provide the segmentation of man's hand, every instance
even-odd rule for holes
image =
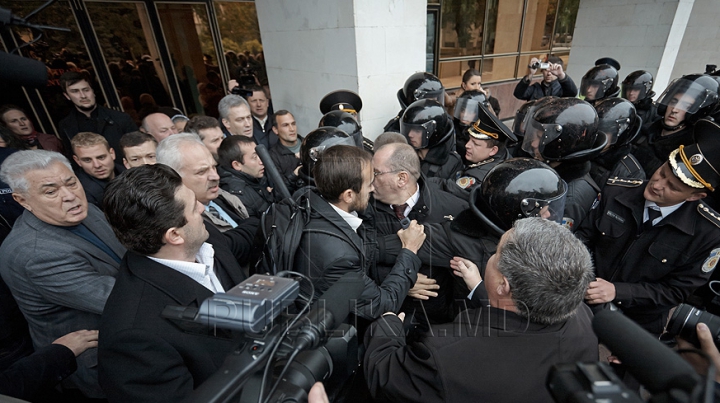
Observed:
[[[435,279],[428,278],[425,274],[418,273],[418,277],[415,284],[408,292],[408,296],[414,298],[423,300],[427,300],[431,297],[437,297],[438,293],[431,290],[436,290],[440,288]]]
[[[706,324],[701,322],[696,325],[696,332],[700,345],[700,350],[707,354],[712,362],[716,369],[715,382],[720,383],[720,353],[714,342],[712,334]],[[682,353],[681,356],[692,365],[698,374],[703,375],[707,375],[708,361],[698,354],[690,353]],[[676,337],[678,349],[696,349],[697,347],[682,338]]]
[[[566,75],[561,64],[558,63],[554,64],[551,63],[549,68],[549,72],[558,77],[558,79],[562,80],[564,79]]]
[[[585,295],[585,299],[588,304],[597,304],[611,302],[615,299],[616,295],[615,285],[601,278],[596,278],[596,281],[591,282]]]
[[[462,278],[469,290],[473,290],[482,280],[478,267],[470,260],[459,257],[453,257],[450,262],[450,265],[455,275]]]
[[[389,315],[397,316],[400,320],[404,322],[405,317],[405,313],[404,312],[400,312],[400,313],[396,315],[394,312],[387,312],[382,315],[383,317]]]
[[[532,66],[536,63],[540,63],[541,61],[537,58],[533,57],[530,61],[528,67],[528,73],[527,77],[530,81],[535,74],[536,74],[537,70],[536,68],[532,68],[531,66]]]
[[[98,330],[80,330],[65,335],[55,340],[52,344],[60,344],[69,348],[74,354],[77,357],[86,350],[90,348],[96,348],[98,344]]]
[[[239,86],[239,85],[237,81],[238,80],[232,79],[228,81],[228,94],[231,94],[234,88]]]
[[[402,247],[408,249],[417,255],[417,252],[424,242],[426,235],[424,232],[424,225],[418,224],[416,220],[412,220],[408,228],[399,230],[397,233],[402,243]]]
[[[323,386],[322,382],[316,382],[309,391],[308,396],[308,403],[329,403],[329,399]]]

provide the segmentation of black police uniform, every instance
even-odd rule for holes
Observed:
[[[644,126],[641,132],[641,136],[632,152],[639,162],[648,176],[651,176],[667,159],[670,153],[681,145],[688,145],[694,143],[693,129],[693,125],[687,125],[679,131],[666,136],[662,136],[662,121],[659,120],[648,126]]]
[[[646,179],[646,174],[639,162],[630,151],[632,147],[629,144],[616,149],[610,150],[591,161],[591,166],[590,175],[596,184],[603,188],[608,179],[613,178],[637,179],[642,180]]]
[[[577,163],[563,163],[554,169],[567,184],[568,188],[562,224],[572,231],[576,231],[581,222],[583,221],[598,198],[600,193],[600,189],[590,175],[590,169],[591,165],[589,161]]]
[[[593,254],[597,276],[614,284],[617,294],[613,301],[625,314],[651,333],[658,335],[663,331],[669,309],[684,301],[695,289],[705,284],[715,266],[712,255],[720,253],[720,215],[706,206],[702,201],[686,202],[677,210],[655,225],[642,231],[645,198],[643,194],[647,181],[618,179],[613,178],[606,183],[601,203],[593,209],[575,234],[582,239]]]
[[[481,185],[486,175],[493,167],[511,157],[508,150],[504,149],[503,151],[485,160],[467,166],[463,172],[459,174],[459,178],[456,180],[456,184],[461,188],[469,190],[474,187]]]

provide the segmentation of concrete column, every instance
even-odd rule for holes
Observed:
[[[642,69],[651,72],[655,78],[654,88],[659,94],[668,85],[677,59],[679,49],[685,35],[688,22],[695,0],[602,0],[581,0],[578,12],[570,56],[568,73],[579,86],[581,77],[594,65],[594,61],[601,57],[613,57],[621,63],[620,80],[633,71]]]
[[[400,110],[395,94],[409,75],[425,69],[426,0],[319,0],[305,1],[283,0],[263,0],[256,2],[258,17],[274,108],[291,110],[297,120],[299,134],[304,135],[316,128],[321,116],[319,109],[320,99],[328,92],[339,89],[356,91],[364,101],[360,116],[365,136],[372,139],[382,133],[382,126]]]
[[[720,23],[720,2],[716,0],[695,0],[680,48],[677,54],[675,65],[672,71],[671,77],[676,78],[684,75],[704,72],[705,64],[714,64],[720,67]]]

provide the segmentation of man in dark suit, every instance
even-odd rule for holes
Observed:
[[[272,129],[272,114],[269,113],[269,101],[262,87],[256,86],[250,88],[253,94],[246,99],[250,105],[253,118],[253,138],[257,144],[262,144],[269,149],[278,143],[278,138]]]
[[[16,152],[7,158],[0,169],[0,178],[11,186],[14,199],[27,210],[16,222],[11,232],[0,248],[0,272],[28,322],[35,349],[50,345],[53,341],[70,332],[86,329],[97,329],[106,300],[115,282],[120,261],[126,250],[117,240],[99,208],[88,204],[83,188],[66,159],[59,153],[42,150]],[[78,370],[63,386],[78,389],[88,397],[99,398],[104,396],[97,382],[97,349],[89,349],[78,357]]]
[[[495,253],[488,261],[482,283],[489,299],[482,307],[461,312],[452,324],[434,325],[426,337],[416,342],[406,343],[403,327],[404,314],[386,313],[373,323],[365,335],[365,375],[373,397],[395,401],[453,402],[483,401],[504,402],[534,401],[551,403],[553,399],[544,386],[548,370],[555,364],[580,361],[598,361],[597,340],[591,326],[591,314],[583,299],[587,286],[593,280],[592,263],[588,250],[570,232],[554,222],[538,217],[516,220],[512,229],[504,234]]]
[[[64,92],[65,97],[72,102],[75,107],[66,117],[59,122],[59,132],[67,158],[72,156],[71,140],[78,132],[91,132],[100,134],[107,139],[111,147],[118,152],[120,159],[123,155],[120,140],[123,134],[138,130],[137,126],[128,114],[97,105],[94,91],[84,76],[78,72],[70,71],[63,74],[60,78],[60,85]]]
[[[184,331],[160,315],[167,305],[197,307],[214,293],[227,291],[246,278],[237,260],[238,252],[214,227],[205,225],[202,214],[204,207],[175,171],[167,166],[157,164],[137,167],[120,176],[107,187],[105,202],[108,218],[118,238],[129,250],[122,264],[116,285],[108,299],[100,326],[99,357],[100,383],[110,402],[178,402],[217,370],[237,343],[231,334],[218,334],[213,329]],[[248,230],[241,234],[249,245],[254,233]]]

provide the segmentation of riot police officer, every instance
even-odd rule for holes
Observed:
[[[631,73],[622,81],[621,92],[621,97],[630,101],[634,105],[638,115],[642,119],[643,125],[650,125],[660,118],[657,112],[657,108],[652,101],[656,93],[652,91],[654,80],[652,74],[644,70],[639,70]]]
[[[618,72],[616,68],[608,64],[601,64],[590,69],[581,79],[580,94],[586,101],[595,104],[600,100],[613,97],[617,97],[620,91],[618,85]]]
[[[372,152],[373,148],[373,142],[363,136],[362,130],[361,126],[351,113],[339,110],[335,110],[327,113],[322,117],[317,127],[334,127],[344,132],[352,137],[356,146],[367,149],[366,151]]]
[[[301,145],[300,154],[302,165],[298,173],[298,177],[302,181],[295,185],[295,189],[305,186],[310,185],[314,186],[314,181],[312,177],[312,171],[319,156],[324,150],[335,145],[345,145],[356,146],[355,141],[345,132],[334,127],[319,127],[306,135]]]
[[[455,135],[454,126],[449,116],[442,105],[434,99],[421,99],[414,102],[406,108],[400,121],[400,131],[407,139],[409,144],[415,148],[421,160],[421,172],[428,177],[435,177],[447,179],[455,179],[457,173],[463,169],[462,159],[454,150],[455,146]]]
[[[646,175],[640,164],[631,152],[631,143],[639,133],[643,121],[637,114],[634,106],[630,101],[620,98],[606,98],[595,105],[599,120],[598,132],[609,140],[600,155],[593,159],[590,174],[594,181],[602,188],[609,178],[617,177],[629,179],[637,179],[644,180]]]
[[[538,108],[528,117],[522,149],[539,160],[548,162],[568,184],[568,202],[566,206],[563,224],[571,230],[575,230],[577,226],[585,217],[599,194],[600,188],[589,174],[591,165],[589,161],[598,155],[606,145],[607,138],[598,134],[598,119],[596,110],[588,103],[577,98],[558,98]]]
[[[397,91],[397,98],[400,104],[401,108],[400,112],[385,125],[384,132],[400,132],[400,120],[406,108],[415,101],[422,99],[433,99],[444,106],[445,94],[445,90],[440,80],[432,74],[424,72],[419,72],[409,76],[403,87]]]
[[[666,161],[668,154],[682,145],[688,145],[694,142],[692,126],[699,120],[713,113],[719,102],[718,94],[720,83],[707,75],[693,74],[674,80],[661,95],[657,103],[657,110],[661,118],[653,124],[643,127],[640,138],[636,141],[637,147],[633,152],[647,174],[653,172]]]
[[[489,104],[486,94],[477,90],[464,91],[457,99],[453,112],[453,122],[455,130],[456,140],[456,145],[455,150],[462,157],[464,165],[469,163],[465,158],[465,145],[469,139],[469,134],[465,131],[479,119],[480,109],[481,105],[487,108]]]

